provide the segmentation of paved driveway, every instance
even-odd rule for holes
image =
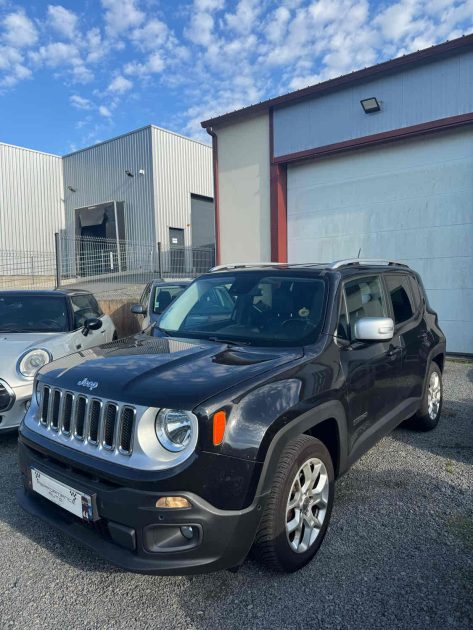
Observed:
[[[237,575],[226,572],[207,576],[163,578],[128,574],[113,568],[60,534],[23,513],[16,505],[14,493],[18,484],[15,437],[0,435],[0,628],[50,629],[95,628],[217,628],[221,630],[251,628],[363,628],[465,628],[473,623],[473,364],[448,363],[445,376],[446,396],[443,418],[435,432],[420,435],[400,428],[365,455],[337,485],[337,493],[331,526],[316,560],[297,574],[286,576],[270,574],[249,560]]]

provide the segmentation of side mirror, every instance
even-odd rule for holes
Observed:
[[[140,304],[133,304],[130,309],[133,314],[138,315],[146,315],[147,311],[145,307],[144,307]]]
[[[386,341],[392,339],[394,332],[394,323],[391,318],[377,317],[364,317],[355,322],[354,335],[357,340],[370,341]]]
[[[101,319],[99,318],[89,318],[84,321],[82,332],[83,336],[88,336],[89,332],[95,330],[99,330],[102,326],[103,324]]]

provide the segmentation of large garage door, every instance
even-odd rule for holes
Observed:
[[[288,255],[291,262],[328,261],[357,256],[360,249],[363,258],[392,258],[405,262],[421,273],[432,305],[438,312],[441,325],[447,336],[448,351],[473,354],[473,129],[466,127],[457,131],[345,154],[341,156],[290,166],[288,173]]]

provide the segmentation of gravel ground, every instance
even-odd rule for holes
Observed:
[[[58,628],[194,628],[198,629],[285,628],[376,628],[464,628],[473,625],[473,364],[448,362],[446,369],[444,414],[438,429],[423,435],[400,428],[373,448],[337,483],[335,507],[326,539],[316,559],[300,572],[289,576],[271,575],[249,560],[237,574],[226,572],[204,576],[163,578],[127,574],[109,566],[70,540],[22,512],[16,505],[15,492],[18,482],[15,436],[0,436],[0,549],[1,567],[0,628]]]

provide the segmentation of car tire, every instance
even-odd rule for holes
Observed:
[[[422,405],[416,415],[411,418],[407,421],[407,425],[411,428],[420,431],[429,431],[435,428],[438,424],[441,415],[443,399],[443,392],[442,373],[439,366],[432,361],[427,375],[426,384]]]
[[[112,338],[112,341],[117,341],[118,339],[118,335],[117,331],[114,331]]]
[[[255,539],[252,551],[255,558],[270,569],[282,572],[294,572],[306,565],[313,557],[321,545],[329,523],[334,497],[334,470],[329,452],[322,442],[307,435],[302,435],[289,443],[281,455],[274,478],[272,488]],[[311,489],[315,486],[317,493],[315,497]]]

